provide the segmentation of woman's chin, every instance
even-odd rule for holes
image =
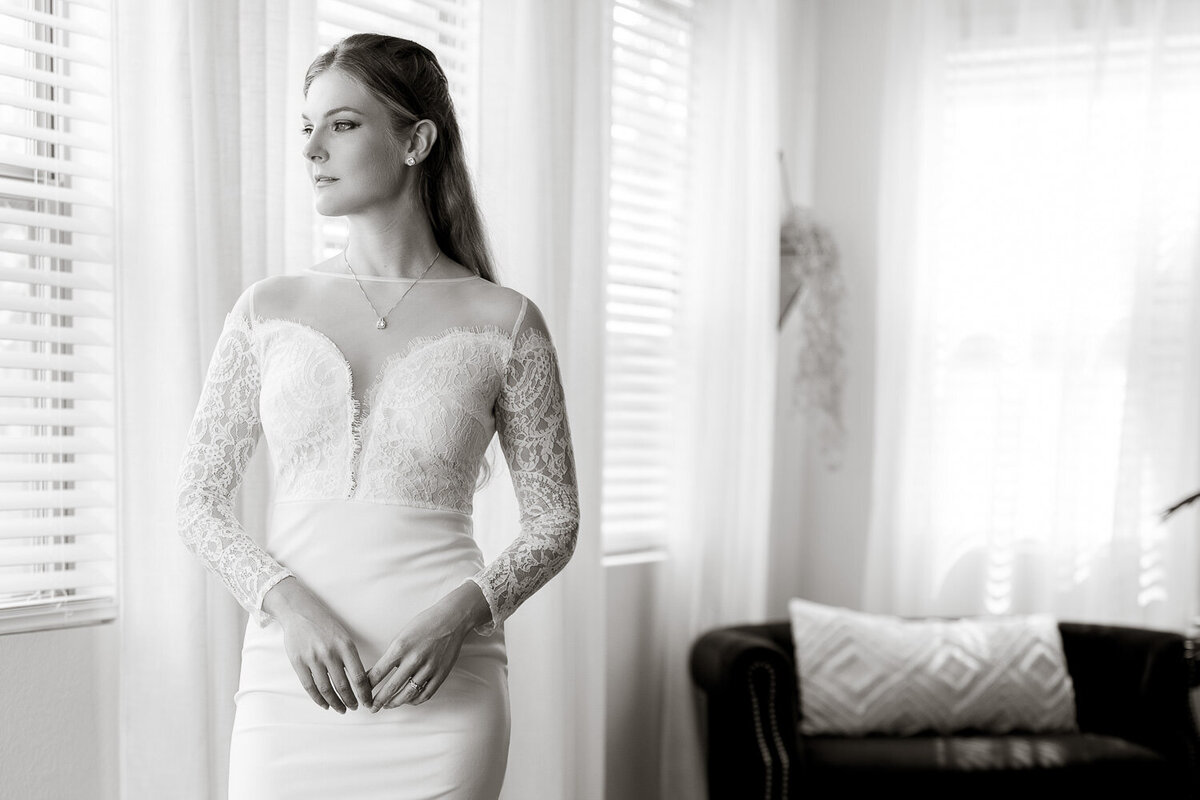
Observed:
[[[389,210],[395,202],[397,196],[373,194],[350,193],[338,194],[339,187],[325,187],[318,189],[313,199],[314,210],[322,216],[335,217],[342,217],[365,214],[375,210]]]
[[[314,200],[314,210],[322,216],[335,217],[345,216],[346,212],[341,206],[341,204],[330,202],[326,199],[319,197]]]

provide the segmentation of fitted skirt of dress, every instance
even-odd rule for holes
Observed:
[[[506,658],[502,628],[488,637],[469,633],[454,670],[432,699],[418,706],[405,705],[373,714],[368,710],[347,710],[344,715],[319,707],[303,689],[284,649],[282,629],[275,621],[263,627],[250,620],[245,633],[230,756],[229,800],[271,800],[275,798],[363,798],[491,800],[499,795],[507,760],[510,726]],[[268,523],[267,550],[331,608],[355,639],[365,670],[372,667],[405,622],[479,571],[483,560],[472,535],[472,518],[461,513],[349,500],[274,503]]]

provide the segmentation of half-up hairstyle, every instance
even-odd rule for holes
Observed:
[[[496,283],[494,264],[466,162],[461,134],[445,74],[431,51],[417,42],[381,34],[361,33],[346,37],[312,62],[305,77],[304,92],[306,97],[312,81],[320,74],[332,68],[342,70],[383,103],[389,111],[397,141],[403,140],[418,120],[429,119],[437,126],[437,138],[427,157],[420,166],[419,181],[422,203],[429,217],[436,241],[442,251],[486,280]]]

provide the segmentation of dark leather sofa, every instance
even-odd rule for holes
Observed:
[[[1164,797],[1200,798],[1200,743],[1188,693],[1200,676],[1189,642],[1178,634],[1144,629],[1059,622],[1065,656],[1074,686],[1079,733],[1047,735],[1021,733],[848,737],[801,735],[792,632],[788,621],[714,629],[697,640],[691,652],[691,674],[699,691],[710,800],[863,797],[969,798]]]

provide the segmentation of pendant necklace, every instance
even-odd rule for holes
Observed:
[[[387,312],[380,314],[378,310],[374,305],[358,277],[350,265],[344,248],[343,253],[343,259],[368,303],[377,317],[375,328],[382,331],[387,328],[387,317],[400,303],[434,265],[440,257],[441,253],[440,249],[419,278],[413,283]]]

